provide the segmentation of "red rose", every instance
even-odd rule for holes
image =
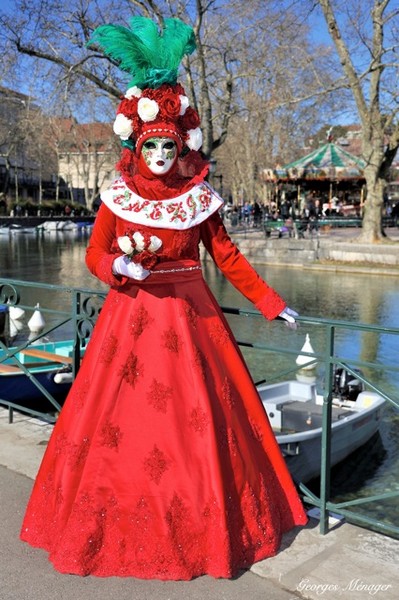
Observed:
[[[163,114],[167,117],[175,118],[178,117],[181,109],[181,102],[179,96],[173,93],[167,93],[162,96],[159,102],[160,107]]]
[[[134,97],[135,98],[129,99],[124,98],[119,105],[117,110],[117,114],[121,113],[128,118],[132,120],[137,116],[137,110],[138,98]]]
[[[159,257],[153,253],[147,250],[143,250],[143,251],[133,256],[132,260],[136,263],[141,264],[144,269],[150,270],[156,265],[159,260]]]
[[[198,114],[196,110],[189,106],[186,110],[185,114],[181,117],[181,122],[184,129],[188,130],[192,129],[196,129],[200,124],[200,119]]]

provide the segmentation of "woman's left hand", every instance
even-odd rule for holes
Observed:
[[[297,312],[292,309],[288,307],[286,307],[278,316],[283,319],[285,320],[287,326],[291,329],[296,330],[298,326],[298,324],[295,318],[299,316]]]

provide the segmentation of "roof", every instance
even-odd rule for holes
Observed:
[[[338,145],[332,142],[328,142],[307,155],[280,168],[276,169],[276,173],[279,178],[298,179],[320,179],[324,178],[355,179],[364,177],[363,171],[366,164],[363,159],[348,152]]]

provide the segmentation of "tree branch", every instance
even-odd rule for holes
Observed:
[[[335,45],[345,74],[348,79],[349,85],[352,90],[362,123],[366,124],[368,117],[367,107],[364,95],[349,52],[342,38],[341,32],[333,12],[330,0],[318,0],[324,14],[330,33]]]
[[[31,47],[22,45],[18,39],[15,44],[19,52],[26,55],[46,60],[65,68],[70,73],[75,72],[95,84],[100,88],[112,96],[119,99],[122,92],[113,86],[107,84],[101,79],[88,70],[82,68],[81,65],[82,64],[93,57],[93,55],[84,58],[77,64],[71,64],[59,57],[38,50]],[[95,57],[104,59],[103,56],[94,55]]]

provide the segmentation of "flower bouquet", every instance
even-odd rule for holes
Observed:
[[[133,232],[126,232],[124,236],[118,237],[117,241],[119,247],[128,259],[145,270],[150,271],[159,261],[159,255],[155,254],[162,247],[162,242],[158,237],[137,231]]]

